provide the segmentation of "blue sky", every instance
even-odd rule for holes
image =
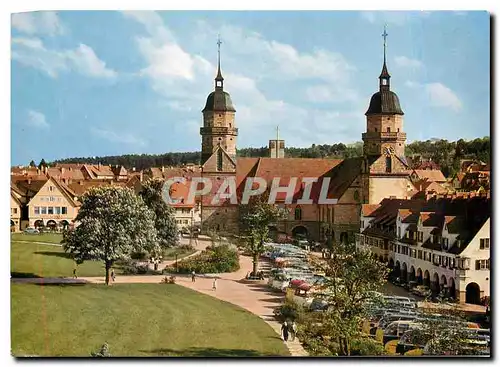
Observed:
[[[359,141],[366,127],[365,116],[370,97],[377,90],[382,61],[382,25],[387,24],[388,63],[392,90],[398,94],[405,114],[404,128],[409,142],[437,137],[455,140],[459,138],[472,139],[490,134],[490,41],[489,14],[485,12],[252,12],[134,12],[68,11],[58,12],[19,13],[12,16],[11,64],[12,68],[12,164],[27,164],[32,158],[36,161],[70,157],[200,150],[199,128],[203,122],[201,112],[208,94],[213,90],[217,59],[217,33],[221,36],[222,69],[225,89],[231,94],[236,110],[236,123],[239,128],[238,147],[263,147],[275,134],[275,126],[280,125],[280,135],[288,146],[308,146],[318,144]]]

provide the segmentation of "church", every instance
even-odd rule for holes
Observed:
[[[294,200],[290,203],[278,197],[277,204],[288,210],[288,217],[271,228],[273,232],[294,236],[301,235],[318,242],[329,236],[335,241],[354,241],[355,233],[359,233],[361,208],[363,204],[377,204],[385,198],[408,199],[415,188],[410,179],[411,171],[405,158],[406,135],[403,129],[403,112],[398,97],[391,89],[391,82],[386,60],[386,32],[383,33],[384,43],[383,62],[378,91],[372,95],[366,114],[366,130],[362,133],[363,155],[359,157],[343,159],[286,158],[284,154],[284,141],[277,138],[269,142],[270,153],[268,157],[256,158],[236,157],[238,132],[236,109],[228,92],[224,90],[224,82],[220,62],[220,42],[215,88],[208,96],[203,111],[203,125],[200,129],[202,145],[201,175],[215,183],[229,177],[236,181],[237,190],[241,191],[247,177],[259,177],[264,179],[270,188],[274,179],[279,177],[279,187],[288,186],[292,178],[297,178],[293,193]],[[214,230],[221,234],[238,233],[239,206],[226,201],[213,205],[211,199],[217,190],[215,186],[210,193],[201,197],[201,223],[203,231]],[[327,178],[329,182],[327,198],[336,200],[336,204],[321,204],[317,199],[317,186]],[[305,187],[305,178],[319,178],[313,186],[310,204],[299,204],[297,199],[302,197]]]

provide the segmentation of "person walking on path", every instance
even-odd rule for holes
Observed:
[[[115,281],[115,273],[113,268],[111,271],[111,278],[114,283]]]
[[[215,278],[213,279],[213,283],[212,290],[214,290],[214,292],[217,288],[217,278]]]
[[[73,272],[73,278],[76,279],[77,279],[77,271],[76,267],[74,267]]]
[[[284,322],[282,325],[281,329],[281,333],[283,337],[283,339],[286,343],[288,340],[289,332],[287,322]]]
[[[296,337],[297,330],[297,326],[294,320],[291,324],[290,327],[291,341],[294,341]]]
[[[195,282],[196,280],[196,274],[194,270],[193,269],[191,276],[192,282]]]

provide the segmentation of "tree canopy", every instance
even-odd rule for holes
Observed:
[[[361,336],[360,324],[367,315],[366,302],[375,301],[374,291],[379,291],[386,281],[388,270],[386,265],[378,261],[371,252],[361,249],[357,249],[354,243],[339,243],[331,248],[331,257],[327,262],[325,273],[331,278],[325,285],[328,302],[330,306],[322,318],[322,328],[327,331],[332,338],[338,340],[340,355],[350,355],[352,341]]]
[[[139,194],[150,210],[154,212],[155,223],[159,244],[162,248],[166,248],[174,246],[178,243],[178,229],[175,220],[175,212],[174,208],[168,205],[163,199],[162,193],[164,182],[162,179],[154,178],[145,182],[140,193]]]
[[[129,260],[132,253],[144,251],[154,255],[160,251],[154,224],[154,214],[131,189],[111,186],[105,187],[90,188],[82,197],[82,204],[75,220],[77,224],[76,228],[64,233],[62,243],[65,251],[71,253],[76,261],[80,263],[86,260],[99,260],[104,262],[106,271],[106,284],[109,284],[109,271],[117,260]]]

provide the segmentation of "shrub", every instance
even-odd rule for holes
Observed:
[[[276,318],[281,322],[288,320],[300,322],[303,318],[304,311],[303,307],[293,302],[285,301],[285,303],[279,307],[275,308],[273,312]]]
[[[212,273],[216,273],[233,272],[239,269],[239,256],[236,250],[232,249],[229,245],[224,244],[217,246],[211,246],[198,255],[179,261],[177,265],[178,272],[184,274],[190,273],[194,270],[197,274]],[[175,272],[176,268],[174,265],[169,267],[165,268],[164,272],[166,273]]]
[[[351,355],[370,356],[378,356],[386,354],[384,347],[382,344],[370,338],[360,338],[352,341],[351,346]]]
[[[423,350],[419,348],[417,348],[412,350],[411,350],[405,353],[404,355],[407,356],[422,356],[423,354]]]

